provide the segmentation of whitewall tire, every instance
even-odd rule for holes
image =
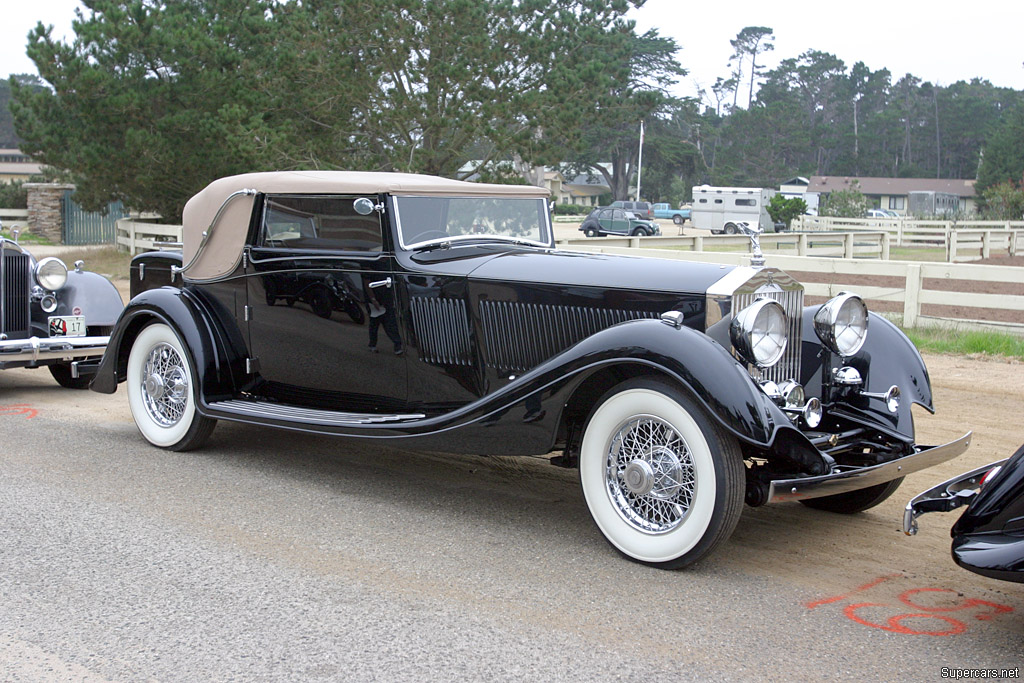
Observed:
[[[171,450],[182,451],[198,447],[211,435],[216,422],[196,412],[196,389],[190,356],[173,330],[165,324],[157,323],[148,326],[136,337],[129,356],[126,382],[130,409],[141,434],[153,445]]]
[[[701,408],[675,388],[655,379],[637,379],[620,384],[605,395],[589,417],[581,445],[579,461],[582,489],[593,519],[609,543],[626,556],[640,562],[666,568],[684,567],[702,558],[729,537],[735,527],[743,505],[745,485],[744,468],[737,441],[709,419]]]

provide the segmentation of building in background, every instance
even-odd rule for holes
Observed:
[[[811,176],[806,192],[826,195],[832,192],[851,189],[854,185],[871,203],[874,208],[888,209],[902,216],[926,216],[974,215],[977,211],[977,196],[974,189],[975,181],[966,179],[892,178],[832,176]]]

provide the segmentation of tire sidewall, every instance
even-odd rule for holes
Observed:
[[[154,323],[144,328],[134,341],[129,356],[127,368],[126,381],[130,409],[137,426],[144,437],[153,445],[164,448],[172,448],[185,439],[196,417],[194,373],[190,356],[186,351],[175,332],[164,323]],[[189,387],[186,406],[181,419],[173,425],[166,427],[157,423],[149,414],[144,401],[141,375],[144,366],[151,350],[160,343],[171,345],[182,359]]]
[[[680,566],[700,558],[717,540],[723,517],[724,475],[718,458],[713,455],[718,446],[715,430],[694,404],[670,388],[659,384],[638,382],[620,386],[605,395],[588,420],[580,450],[580,476],[585,498],[593,519],[610,544],[628,557],[647,564]],[[627,420],[638,415],[652,415],[668,422],[686,442],[691,454],[697,483],[691,508],[680,525],[671,531],[660,534],[648,534],[634,528],[621,517],[607,491],[605,471],[608,448],[617,429]]]

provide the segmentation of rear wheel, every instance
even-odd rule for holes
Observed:
[[[684,219],[681,215],[677,214],[673,216],[673,223],[676,225],[682,225],[684,221]]]
[[[593,228],[592,227],[588,227],[585,231],[585,235],[588,237],[594,237],[598,236],[598,235],[597,231]]]
[[[214,429],[216,421],[199,414],[196,408],[196,390],[191,360],[181,341],[170,327],[161,323],[154,323],[143,329],[136,339],[130,351],[127,370],[127,389],[130,409],[140,432],[153,445],[175,451],[185,451],[199,447],[206,441]]]
[[[811,508],[843,514],[854,514],[876,506],[891,496],[899,487],[903,481],[902,477],[889,482],[841,494],[810,499],[800,501],[805,505]]]
[[[730,536],[739,518],[744,498],[744,468],[737,440],[719,427],[693,401],[673,387],[653,379],[637,379],[620,384],[605,395],[589,417],[580,450],[580,476],[584,495],[593,519],[609,543],[631,560],[667,569],[686,566],[700,560]]]
[[[729,235],[733,235],[737,233],[737,229],[736,225],[732,223],[725,224],[724,232]]]
[[[73,377],[70,363],[62,363],[48,366],[50,372],[54,379],[63,387],[71,389],[87,389],[92,378],[85,376]]]

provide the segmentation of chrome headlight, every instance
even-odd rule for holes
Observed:
[[[760,298],[737,314],[730,325],[730,335],[733,346],[744,360],[761,368],[774,366],[782,357],[787,344],[787,318],[783,307],[776,301],[766,298]]]
[[[53,257],[48,257],[39,261],[36,266],[34,275],[37,283],[45,289],[51,291],[56,291],[64,287],[67,281],[68,273],[67,267],[59,258]]]
[[[853,356],[861,349],[866,339],[868,324],[868,310],[862,299],[858,295],[842,292],[824,304],[816,313],[813,320],[816,334],[831,351],[843,357]]]

